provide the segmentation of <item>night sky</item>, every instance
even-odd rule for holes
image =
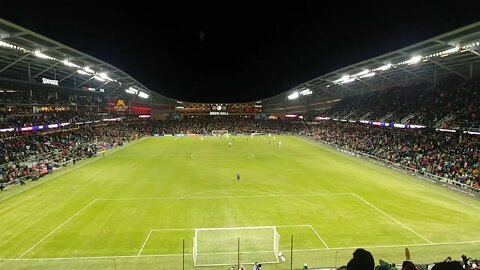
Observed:
[[[105,61],[123,70],[151,89],[165,96],[184,101],[201,102],[237,102],[254,101],[281,93],[305,81],[354,63],[413,44],[437,35],[480,20],[480,12],[469,4],[458,1],[443,3],[437,1],[426,4],[404,1],[385,1],[379,2],[357,1],[353,4],[339,1],[320,1],[314,2],[286,1],[198,1],[194,2],[160,1],[155,5],[133,1],[128,5],[117,2],[73,2],[71,6],[62,1],[23,5],[13,1],[1,4],[0,17]]]

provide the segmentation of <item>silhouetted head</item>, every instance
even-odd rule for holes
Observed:
[[[347,265],[347,270],[373,270],[375,266],[374,259],[371,253],[363,249],[356,249],[353,254],[353,258],[351,259]]]

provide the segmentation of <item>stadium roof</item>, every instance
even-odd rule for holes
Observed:
[[[271,98],[263,100],[264,104],[271,104],[271,110],[288,110],[298,107],[297,111],[308,111],[307,104],[314,105],[319,109],[325,108],[327,104],[346,96],[360,94],[366,92],[380,90],[397,86],[403,86],[420,82],[435,85],[443,76],[454,74],[461,78],[467,79],[480,71],[480,22],[472,24],[404,48],[361,62],[351,65],[316,78],[301,84],[283,93]]]
[[[268,111],[305,111],[324,108],[330,106],[334,100],[338,100],[346,96],[421,82],[434,85],[444,76],[454,74],[461,78],[468,79],[480,70],[480,22],[472,24],[399,50],[348,66],[305,82],[281,94],[262,101]],[[123,71],[103,61],[2,19],[0,19],[0,79],[15,80],[41,83],[43,78],[57,80],[61,87],[76,89],[85,86],[97,89],[103,88],[109,96],[125,95],[142,96],[142,92],[148,94],[155,99],[172,103],[177,102],[152,91]]]
[[[0,79],[14,79],[22,81],[42,83],[43,78],[58,81],[59,86],[66,88],[78,89],[83,86],[97,89],[103,89],[109,95],[128,94],[146,98],[150,96],[163,100],[168,99],[152,91],[125,72],[103,61],[74,49],[36,33],[0,18]],[[130,93],[126,92],[130,88]]]

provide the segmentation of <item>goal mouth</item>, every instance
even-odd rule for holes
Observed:
[[[245,264],[252,264],[256,262],[269,263],[279,263],[278,257],[279,251],[280,234],[277,231],[276,226],[259,226],[257,227],[242,227],[220,228],[201,228],[195,229],[193,244],[193,256],[194,266],[215,266]]]
[[[212,130],[211,133],[213,136],[226,135],[228,136],[229,135],[229,131],[227,130]]]

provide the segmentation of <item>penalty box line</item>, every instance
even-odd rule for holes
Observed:
[[[94,203],[98,200],[96,199],[93,200],[85,206],[72,215],[72,216],[59,225],[49,233],[24,252],[15,259],[21,259],[21,258],[32,250],[46,239],[52,235],[65,225],[70,221],[88,208]]]
[[[180,197],[166,197],[144,198],[123,198],[101,199],[95,199],[79,210],[37,242],[23,253],[19,255],[16,259],[20,259],[60,229],[77,216],[83,212],[94,203],[97,201],[105,201],[128,200],[159,200],[164,199],[168,200],[181,199],[186,199],[185,195]],[[266,195],[261,197],[282,197],[305,196],[317,196],[340,195],[352,195],[379,212],[411,232],[423,239],[430,244],[436,244],[431,241],[406,225],[399,221],[364,199],[355,193],[315,193],[311,194],[299,194],[271,195]],[[302,226],[311,228],[327,249],[330,249],[324,240],[312,225],[305,225],[287,225],[275,226],[279,228],[284,227],[298,227]],[[195,227],[190,229],[155,229],[150,231],[137,256],[140,256],[150,237],[152,232],[166,230],[195,230]],[[213,196],[211,197],[189,197],[192,199],[210,199],[228,197],[236,197],[234,196]],[[236,196],[240,198],[245,196]],[[260,197],[259,195],[254,197]]]
[[[367,205],[371,207],[377,211],[395,222],[403,227],[416,235],[424,240],[429,244],[436,244],[431,241],[408,226],[401,222],[385,212],[374,205],[355,193],[352,193],[355,197]]]
[[[137,255],[140,256],[144,249],[153,232],[172,231],[184,231],[207,230],[241,230],[256,229],[275,228],[273,227],[280,228],[305,227],[310,228],[322,243],[326,249],[330,249],[324,240],[317,231],[311,224],[299,224],[297,225],[285,225],[271,226],[273,225],[265,226],[254,226],[236,227],[214,228],[174,228],[154,229],[150,230]],[[229,254],[229,253],[218,253],[213,254],[212,252],[208,254],[214,255]],[[243,253],[248,253],[247,251]]]
[[[27,254],[44,241],[60,229],[77,216],[83,212],[88,208],[94,203],[98,201],[111,201],[134,200],[165,200],[192,199],[212,199],[228,197],[228,198],[235,197],[284,197],[307,196],[324,196],[347,195],[353,195],[353,193],[314,193],[308,194],[283,194],[275,195],[277,194],[258,196],[223,196],[201,197],[188,197],[184,196],[170,197],[164,197],[142,198],[110,198],[112,199],[104,198],[97,198],[93,200],[75,213],[70,217],[46,235],[20,255],[15,259],[20,259]],[[322,238],[321,240],[327,248],[327,246]],[[142,250],[146,244],[146,242],[143,243]],[[123,148],[118,150],[123,150]],[[320,236],[316,233],[320,237]]]

